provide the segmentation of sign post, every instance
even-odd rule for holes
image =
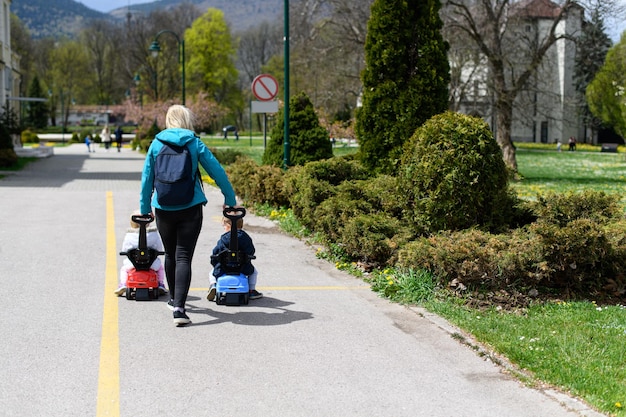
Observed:
[[[276,96],[278,92],[278,82],[274,77],[268,74],[262,74],[254,78],[252,85],[252,92],[259,101],[251,101],[251,113],[264,113],[264,123],[263,127],[264,137],[264,147],[266,146],[267,128],[267,113],[276,113],[278,110],[278,102],[273,100]]]

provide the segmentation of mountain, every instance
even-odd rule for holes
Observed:
[[[91,9],[73,0],[13,0],[11,4],[11,12],[15,14],[28,29],[33,37],[38,38],[52,36],[50,37],[72,36],[85,26],[88,21],[94,19],[103,19],[112,18],[111,16]]]
[[[269,22],[277,21],[277,24],[282,24],[283,8],[283,2],[279,1],[253,0],[159,0],[149,3],[144,3],[136,5],[131,5],[131,13],[137,13],[148,14],[153,11],[158,10],[166,10],[174,7],[181,3],[186,2],[194,5],[204,12],[210,8],[218,9],[223,11],[225,18],[230,25],[233,31],[237,31],[251,27],[260,23],[265,20]],[[110,12],[111,15],[120,18],[125,18],[128,12],[128,7],[121,7]]]
[[[130,7],[122,7],[114,10],[107,14],[93,10],[74,0],[12,0],[11,10],[22,22],[28,29],[33,37],[37,38],[48,37],[73,36],[92,19],[111,19],[120,20],[125,19]],[[237,31],[251,27],[265,20],[282,24],[283,3],[279,1],[268,2],[263,0],[161,0],[130,6],[131,14],[142,14],[146,15],[153,11],[170,9],[181,3],[186,2],[193,4],[204,12],[209,8],[216,8],[222,10],[233,31]]]

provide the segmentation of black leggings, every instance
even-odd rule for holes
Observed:
[[[179,307],[184,309],[191,282],[191,263],[198,238],[202,227],[203,217],[202,205],[197,205],[190,208],[177,211],[155,210],[156,225],[164,245],[165,253],[165,272],[171,297],[174,301],[174,307]]]

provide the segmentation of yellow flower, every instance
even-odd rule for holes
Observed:
[[[615,405],[615,407],[620,408],[622,408],[622,404],[620,402],[616,402]]]

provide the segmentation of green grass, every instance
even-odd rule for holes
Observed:
[[[532,372],[529,381],[541,380],[581,398],[602,411],[617,416],[626,416],[626,306],[599,307],[589,302],[554,302],[533,306],[524,312],[503,312],[492,309],[485,311],[470,309],[451,300],[426,301],[425,306],[431,311],[444,317],[482,342],[503,354],[521,369]]]
[[[251,158],[256,162],[260,164],[261,163],[264,150],[264,139],[262,135],[257,134],[253,134],[252,139],[248,136],[241,135],[239,140],[237,141],[229,136],[229,140],[223,140],[223,137],[209,136],[202,137],[203,142],[210,148],[229,148],[234,149]],[[340,156],[354,154],[358,151],[358,147],[350,147],[343,145],[336,145],[333,149],[334,156]],[[267,143],[271,139],[267,136]]]
[[[518,149],[517,154],[518,170],[523,180],[511,182],[511,186],[521,198],[535,198],[538,193],[592,190],[604,191],[611,194],[617,193],[621,195],[626,195],[626,160],[624,155],[615,153],[569,152],[549,152]]]

